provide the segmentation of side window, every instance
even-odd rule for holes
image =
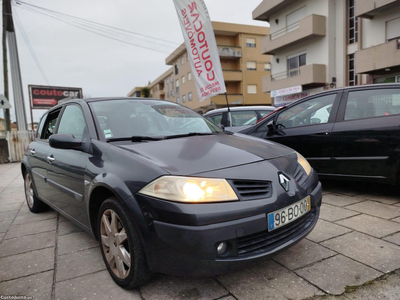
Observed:
[[[221,124],[222,116],[222,114],[218,114],[211,116],[205,118],[217,125]]]
[[[56,124],[57,122],[60,111],[60,109],[49,114],[43,126],[43,130],[41,132],[41,139],[45,139],[46,140],[54,133]]]
[[[314,98],[304,102],[298,104],[286,110],[278,115],[277,120],[277,124],[285,128],[288,128],[304,126],[315,124],[319,124],[328,123],[329,118],[334,101],[336,97],[336,94],[331,94],[325,96]]]
[[[66,133],[71,134],[77,139],[82,139],[86,124],[84,118],[83,114],[80,108],[76,105],[68,105],[65,109],[61,118],[57,133]]]
[[[381,117],[400,114],[400,89],[377,89],[375,90],[369,90],[349,92],[346,107],[344,120],[350,120],[359,119],[375,117]]]
[[[45,122],[47,117],[47,113],[43,115],[39,123],[36,133],[36,138],[40,138],[41,136],[41,135],[44,125]]]
[[[254,111],[233,111],[235,112],[231,112],[231,115],[233,126],[252,125],[256,123],[257,119],[257,113]]]

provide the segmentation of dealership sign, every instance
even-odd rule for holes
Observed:
[[[67,87],[42,86],[29,85],[30,100],[31,104],[31,108],[44,109],[49,108],[54,106],[61,100],[67,98],[82,98],[83,96],[81,88]]]
[[[298,86],[290,87],[278,90],[271,91],[271,97],[283,96],[297,93],[301,93],[302,91],[302,86],[300,85]]]

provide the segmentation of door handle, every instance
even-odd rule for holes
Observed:
[[[55,157],[54,159],[53,155],[49,156],[47,156],[47,159],[50,164],[55,161]]]
[[[35,149],[31,149],[30,151],[31,155],[35,155],[36,151],[35,153]]]
[[[331,132],[328,130],[324,130],[322,131],[318,131],[313,133],[312,135],[323,136],[327,135]]]

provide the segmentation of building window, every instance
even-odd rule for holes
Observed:
[[[186,95],[182,95],[182,103],[185,103],[186,101]]]
[[[246,47],[248,47],[255,48],[256,46],[256,39],[254,38],[246,38]]]
[[[177,88],[178,86],[179,88],[179,79],[177,79],[175,83]]]
[[[355,15],[355,0],[348,0],[348,43],[351,44],[358,42],[358,20],[356,16]]]
[[[257,68],[256,62],[255,62],[250,61],[246,63],[247,65],[247,70],[256,70]]]
[[[357,85],[357,76],[355,73],[355,63],[354,54],[350,54],[349,56],[348,54],[348,85],[351,86]]]
[[[175,75],[177,75],[179,71],[177,62],[175,65]]]
[[[183,75],[181,79],[182,80],[182,84],[184,84],[186,80],[185,75]]]
[[[191,72],[189,72],[188,75],[188,80],[189,82],[192,78]]]
[[[257,85],[248,85],[247,88],[247,93],[250,94],[257,94]]]
[[[400,18],[397,18],[386,22],[386,40],[389,41],[397,39],[400,39]],[[398,42],[398,45],[400,45],[400,42]],[[400,49],[398,46],[397,49]]]
[[[176,103],[180,103],[180,98],[178,96],[176,99]]]
[[[181,64],[182,65],[183,65],[185,61],[185,55],[184,55],[180,58]]]
[[[288,77],[298,76],[300,73],[300,67],[306,65],[306,54],[300,54],[302,55],[295,56],[287,59],[287,65],[288,73]]]
[[[264,70],[267,71],[271,71],[271,63],[267,62],[268,63],[264,63]]]
[[[188,95],[188,100],[191,101],[192,101],[193,97],[192,99],[192,92],[189,92]]]

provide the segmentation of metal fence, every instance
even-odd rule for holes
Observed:
[[[6,138],[8,146],[9,160],[11,162],[21,161],[23,158],[24,152],[27,147],[28,147],[30,142],[34,140],[34,135],[35,135],[34,131],[10,131],[12,132],[7,132]]]

